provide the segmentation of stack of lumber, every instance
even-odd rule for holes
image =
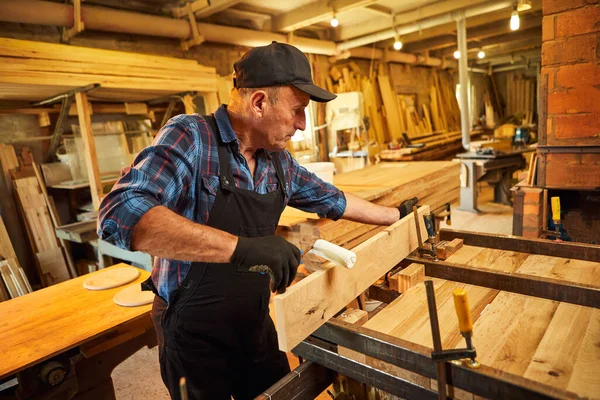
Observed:
[[[354,62],[351,62],[344,66],[334,66],[329,69],[329,74],[325,80],[328,90],[334,93],[341,93],[357,91],[363,94],[364,115],[369,118],[370,124],[368,131],[368,135],[370,143],[377,142],[382,148],[383,145],[391,140],[388,134],[389,130],[385,128],[381,112],[382,108],[382,102],[379,96],[379,92],[374,89],[373,80],[366,76],[362,76],[358,65]]]
[[[473,343],[477,351],[479,362],[498,371],[498,376],[507,373],[577,394],[581,398],[600,398],[600,375],[596,372],[600,361],[597,340],[600,334],[600,309],[593,308],[502,291],[447,280],[425,277],[434,281],[439,322],[443,349],[465,348],[464,340],[459,332],[452,296],[452,289],[461,288],[467,290],[473,322]],[[500,271],[520,275],[545,277],[600,287],[600,263],[469,246],[464,246],[446,261],[487,270]],[[425,289],[423,283],[418,283],[404,292],[401,296],[364,324],[364,327],[431,348],[432,340]],[[437,388],[436,381],[377,360],[367,356],[366,363],[426,387]],[[454,389],[454,398],[471,400],[479,397],[458,389]]]
[[[423,146],[416,148],[410,147],[406,148],[383,150],[380,153],[380,159],[386,161],[429,161],[441,159],[447,157],[451,157],[462,150],[462,135],[460,131],[452,131],[445,133],[440,133],[411,139],[411,144],[423,144]],[[470,134],[471,138],[481,135],[484,132],[480,130],[473,130]]]
[[[23,270],[19,265],[16,254],[12,245],[2,218],[0,216],[0,301],[7,300],[31,292],[31,288]]]
[[[519,114],[524,125],[528,125],[533,122],[534,104],[534,100],[536,87],[535,78],[527,78],[520,74],[514,72],[510,72],[507,74],[506,115],[512,115]]]
[[[39,100],[53,96],[74,88],[100,83],[102,88],[89,93],[91,99],[142,101],[186,91],[217,92],[217,77],[215,68],[199,65],[197,61],[191,60],[56,44],[0,38],[0,89],[4,99],[17,100]]]
[[[419,162],[417,163],[382,163],[359,170],[336,175],[334,179],[335,186],[346,193],[351,193],[364,199],[385,206],[397,206],[408,198],[419,197],[419,204],[426,204],[434,208],[459,199],[459,186],[460,164],[452,162]],[[288,207],[284,212],[279,223],[278,233],[302,249],[308,248],[319,238],[327,240],[339,245],[350,248],[383,230],[384,227],[343,220],[334,221],[327,219],[320,219],[315,215],[293,210]]]
[[[48,286],[70,279],[69,271],[61,248],[54,231],[54,227],[48,204],[37,178],[33,176],[12,180],[21,209],[23,218],[26,226],[32,249],[35,255],[39,274],[43,286]]]

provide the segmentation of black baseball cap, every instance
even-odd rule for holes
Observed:
[[[312,79],[310,65],[306,56],[297,47],[274,41],[271,44],[254,48],[245,53],[240,60],[234,63],[234,88],[253,88],[286,85],[292,85],[310,95],[310,99],[319,102],[326,102],[336,99],[336,95],[315,85]]]

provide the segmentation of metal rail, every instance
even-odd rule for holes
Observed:
[[[600,245],[584,244],[569,242],[560,242],[544,239],[530,239],[519,237],[469,232],[447,229],[440,229],[440,240],[452,241],[455,238],[463,239],[465,245],[476,246],[504,250],[566,258],[576,259],[596,262],[600,262]]]
[[[431,352],[429,348],[369,329],[338,321],[330,321],[317,330],[313,335],[322,340],[328,341],[419,374],[429,378],[436,378],[436,364],[430,357]],[[517,398],[530,399],[574,399],[578,396],[568,392],[483,365],[477,369],[472,369],[450,363],[445,363],[448,384],[486,398],[495,399]],[[292,351],[307,359],[325,366],[364,383],[368,383],[384,390],[388,390],[374,383],[365,381],[360,373],[354,376],[344,369],[338,368],[338,361],[332,361],[335,357],[330,350],[325,361],[322,355],[306,350],[305,341]],[[413,383],[400,380],[394,384],[404,385]],[[421,397],[401,396],[409,399]],[[339,363],[346,365],[347,360]],[[438,393],[434,392],[436,398]]]

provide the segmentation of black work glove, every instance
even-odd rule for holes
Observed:
[[[417,197],[413,197],[402,202],[398,208],[400,213],[400,219],[404,218],[406,216],[412,212],[413,212],[413,206],[414,206],[418,203],[418,199]]]
[[[264,270],[268,268],[272,281],[271,289],[273,292],[284,293],[286,289],[293,281],[296,275],[300,260],[301,254],[299,249],[295,246],[279,236],[268,236],[252,238],[239,237],[238,242],[231,259],[231,263],[237,265],[239,270],[243,270],[257,272],[265,272]]]

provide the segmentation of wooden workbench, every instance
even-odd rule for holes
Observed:
[[[452,202],[458,199],[460,182],[460,165],[453,162],[436,161],[432,162],[398,162],[382,163],[358,170],[334,176],[334,185],[346,193],[351,193],[374,203],[387,206],[397,206],[404,200],[415,196],[419,198],[419,204],[428,204],[432,210],[448,202]],[[295,210],[288,207],[281,216],[277,233],[302,249],[309,247],[316,239],[321,238],[342,246],[353,241],[361,242],[384,228],[343,220],[334,221],[327,219],[319,219],[317,215]],[[351,248],[356,244],[351,243]]]
[[[152,347],[156,344],[156,336],[150,318],[151,305],[136,307],[120,307],[111,298],[124,287],[99,291],[89,291],[83,287],[83,282],[92,275],[111,269],[128,267],[124,264],[119,264],[103,270],[86,275],[7,301],[0,303],[0,352],[2,360],[0,364],[0,380],[16,375],[20,385],[19,391],[22,398],[30,398],[50,391],[64,390],[97,398],[115,398],[110,375],[114,367],[145,345]],[[61,384],[54,387],[41,384],[36,376],[52,361],[58,362],[64,370]],[[148,272],[141,270],[141,276],[131,284],[139,284],[149,276]]]
[[[557,396],[570,392],[582,397],[600,398],[600,348],[597,343],[600,336],[600,309],[492,289],[458,282],[425,277],[434,281],[442,344],[445,349],[466,347],[460,334],[452,298],[452,289],[463,288],[467,291],[474,325],[473,342],[478,354],[478,359],[483,365],[552,387],[556,390]],[[517,275],[559,279],[563,281],[588,285],[596,288],[600,288],[600,263],[471,246],[465,246],[445,261],[481,269],[501,271]],[[420,283],[409,289],[366,323],[364,327],[394,336],[422,346],[432,347],[432,338],[424,284]],[[366,356],[367,364],[377,367],[421,385],[436,388],[436,381],[371,358]],[[453,397],[461,399],[474,399],[472,394],[456,389]]]

